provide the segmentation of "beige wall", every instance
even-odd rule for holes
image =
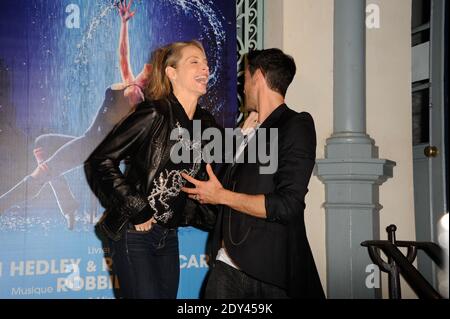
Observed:
[[[412,134],[411,79],[411,0],[371,0],[367,2],[379,5],[381,21],[380,28],[368,30],[367,36],[367,130],[369,135],[375,140],[379,150],[379,157],[395,161],[397,165],[394,169],[394,177],[380,187],[380,202],[383,207],[380,213],[380,233],[383,239],[387,239],[385,227],[391,224],[397,224],[397,238],[405,240],[415,240],[414,202],[413,191]],[[416,298],[414,294],[406,283],[402,280],[402,298]],[[387,296],[387,277],[383,276],[384,296]]]
[[[408,240],[415,240],[414,221],[412,168],[411,113],[411,92],[410,88],[411,66],[410,31],[411,0],[380,0],[367,2],[379,4],[381,11],[381,28],[367,31],[367,132],[375,141],[382,158],[395,161],[394,177],[380,187],[380,203],[385,207],[380,211],[381,239],[386,239],[385,227],[393,222],[398,228],[397,238]],[[317,133],[317,158],[324,158],[324,149],[327,138],[332,134],[333,124],[333,0],[265,0],[265,48],[279,47],[294,57],[298,66],[298,73],[287,95],[287,104],[295,110],[310,112],[315,120]],[[307,203],[306,221],[309,239],[324,288],[326,289],[325,211],[322,205],[325,200],[324,186],[314,175],[311,180]],[[411,298],[415,296],[408,286],[402,283],[402,293],[405,298]],[[387,298],[387,286],[386,275],[383,275],[383,296]]]

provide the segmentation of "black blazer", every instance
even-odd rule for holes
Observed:
[[[243,153],[245,163],[228,164],[221,179],[224,187],[240,193],[265,195],[266,219],[257,218],[233,210],[225,206],[219,206],[217,221],[211,244],[213,262],[223,239],[227,252],[242,271],[257,279],[286,289],[290,297],[299,298],[324,298],[324,294],[307,238],[304,221],[305,197],[310,178],[315,162],[316,138],[314,123],[310,113],[297,113],[283,104],[273,111],[260,128]],[[253,163],[248,161],[251,142],[259,151],[262,147],[266,153],[272,147],[271,161],[277,161],[277,168],[273,173],[264,174],[259,170],[266,165],[260,159]],[[279,134],[269,134],[269,128],[276,128]],[[264,130],[270,138],[263,139]],[[276,136],[278,140],[278,145],[273,140]]]

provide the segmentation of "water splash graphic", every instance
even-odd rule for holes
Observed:
[[[93,38],[94,33],[98,30],[99,26],[104,22],[106,17],[113,11],[116,9],[116,5],[113,2],[108,4],[104,4],[100,6],[100,13],[92,19],[81,41],[77,46],[78,52],[77,56],[74,62],[77,65],[82,64],[86,65],[89,61],[89,58],[86,52],[87,51],[87,47],[89,43]]]
[[[206,2],[202,0],[168,0],[178,11],[181,10],[184,14],[192,16],[196,18],[203,31],[202,37],[205,37],[208,42],[212,44],[214,49],[209,54],[208,59],[212,66],[210,73],[210,81],[209,86],[212,87],[218,82],[218,71],[222,66],[222,59],[226,35],[223,28],[222,21],[226,21],[223,15],[218,16],[211,6],[213,1]]]

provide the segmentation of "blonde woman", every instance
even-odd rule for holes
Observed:
[[[209,76],[208,63],[203,46],[197,41],[171,43],[154,51],[151,58],[152,71],[146,91],[146,100],[137,106],[136,110],[116,126],[85,163],[85,170],[88,182],[104,207],[106,211],[98,226],[108,237],[113,261],[113,270],[118,275],[120,287],[120,296],[127,298],[176,298],[179,280],[179,256],[177,227],[186,224],[186,216],[193,216],[197,204],[180,191],[186,182],[180,174],[184,173],[193,176],[206,176],[203,165],[197,156],[201,150],[201,141],[193,139],[193,120],[200,120],[202,130],[216,125],[213,116],[198,105],[199,98],[206,93]],[[176,162],[171,156],[171,150],[175,143],[180,143],[185,150],[193,154],[189,162]],[[119,168],[119,163],[124,159],[128,165],[123,173]],[[176,141],[169,137],[173,131],[181,133]]]

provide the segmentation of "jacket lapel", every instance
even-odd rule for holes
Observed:
[[[278,121],[282,116],[283,114],[288,108],[286,104],[281,104],[281,105],[277,107],[261,125],[259,129],[264,128],[278,127],[278,125],[276,125]]]

